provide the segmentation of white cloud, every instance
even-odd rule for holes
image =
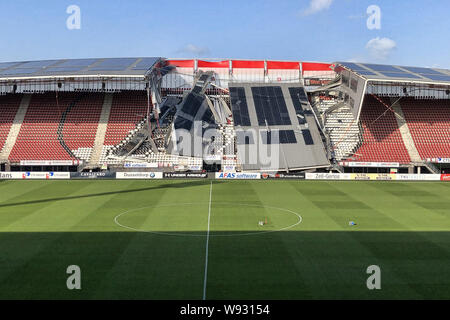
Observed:
[[[366,43],[366,48],[369,52],[372,58],[379,60],[386,60],[394,49],[396,49],[397,45],[395,41],[391,39],[387,38],[382,38],[378,37],[368,41],[367,45]]]
[[[311,0],[309,7],[305,10],[303,11],[303,15],[310,15],[318,12],[324,10],[328,9],[330,7],[334,0]]]
[[[193,44],[188,44],[185,46],[179,50],[178,49],[178,53],[184,53],[191,54],[197,56],[203,56],[209,53],[210,51],[208,48],[204,47],[200,47]]]

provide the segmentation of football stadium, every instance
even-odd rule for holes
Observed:
[[[3,254],[0,275],[0,298],[92,299],[229,299],[450,298],[449,206],[450,202],[449,166],[450,158],[450,70],[354,63],[313,63],[296,61],[178,60],[155,57],[150,58],[94,59],[0,63],[1,154],[0,247]],[[383,289],[377,292],[366,289],[367,268],[374,264],[382,269]],[[82,290],[67,290],[65,269],[76,264],[83,272]],[[263,146],[275,145],[267,156]],[[195,147],[187,148],[182,139]]]
[[[0,299],[110,299],[191,300],[450,299],[450,70],[444,68],[359,62],[258,59],[243,59],[238,56],[224,59],[175,58],[159,56],[0,61]]]

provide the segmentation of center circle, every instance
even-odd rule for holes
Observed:
[[[194,202],[192,203],[177,203],[153,205],[132,209],[121,213],[114,218],[114,223],[123,228],[134,231],[161,235],[203,237],[207,237],[208,215],[209,202]],[[293,228],[302,222],[301,214],[288,209],[257,204],[228,202],[211,202],[211,213],[209,237],[249,236],[283,231]],[[199,211],[206,214],[198,214]]]

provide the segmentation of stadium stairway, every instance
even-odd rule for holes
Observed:
[[[396,114],[396,118],[398,125],[403,141],[411,159],[411,162],[418,164],[422,163],[422,160],[418,151],[416,147],[410,131],[398,98],[391,98],[392,107]]]
[[[24,94],[21,100],[19,108],[15,116],[4,145],[0,153],[0,161],[7,161],[10,154],[15,144],[21,128],[31,100],[31,94]]]
[[[114,94],[110,93],[105,95],[104,101],[97,130],[95,138],[95,141],[90,160],[86,168],[97,167],[101,157],[106,135],[107,128],[109,119],[110,118],[111,108],[113,100],[113,95]]]

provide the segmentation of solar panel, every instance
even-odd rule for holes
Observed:
[[[93,64],[99,60],[100,59],[77,59],[73,60],[67,60],[57,66],[59,67],[87,67]]]
[[[8,62],[4,63],[0,63],[0,69],[5,69],[21,64],[20,62]]]
[[[356,72],[362,75],[370,76],[371,75],[378,75],[373,72],[365,70],[357,70]]]
[[[96,71],[113,71],[124,70],[131,66],[131,65],[137,61],[137,59],[133,58],[115,58],[111,59],[108,59],[104,60],[89,70]]]
[[[303,88],[297,87],[291,87],[293,88],[289,88],[290,95],[295,109],[299,124],[302,125],[306,123],[306,120],[303,108],[301,102],[307,102],[308,100],[306,96],[306,94]]]
[[[97,67],[89,68],[89,71],[123,71],[127,69],[127,67],[119,66],[110,66],[106,67],[106,66],[103,67],[99,66],[95,66]]]
[[[13,62],[6,62],[0,63],[0,73],[8,77],[12,75],[25,75],[29,74],[44,75],[48,75],[52,73],[59,75],[66,73],[70,75],[74,73],[80,73],[88,75],[96,75],[103,71],[117,72],[117,74],[133,75],[140,74],[144,75],[146,71],[151,69],[160,58],[156,57],[150,57],[148,58],[123,58],[101,59],[89,58],[91,59],[70,59],[37,61]],[[9,71],[5,71],[7,68]]]
[[[251,126],[250,118],[249,115],[247,102],[246,98],[245,89],[241,87],[230,87],[230,97],[234,122],[235,125],[244,126]]]
[[[43,70],[42,72],[46,73],[61,72],[78,72],[86,68],[84,67],[50,67],[48,68]]]
[[[281,144],[293,144],[297,143],[297,142],[294,131],[292,130],[275,130],[270,132],[266,131],[261,131],[260,133],[263,144],[276,144],[276,136],[278,132],[278,143]]]
[[[387,77],[394,78],[406,78],[421,79],[421,78],[415,75],[407,73],[399,73],[387,72],[383,72],[382,75]]]
[[[304,139],[305,144],[308,145],[314,145],[314,143],[311,133],[309,129],[305,129],[307,130],[302,130],[302,134]]]
[[[58,62],[58,60],[48,60],[46,61],[35,61],[27,62],[21,65],[20,66],[21,70],[23,68],[33,68],[35,69],[47,67],[52,65]]]
[[[207,123],[215,123],[214,118],[214,116],[212,112],[209,108],[207,108],[202,117],[201,120]]]
[[[236,141],[238,145],[245,145],[254,144],[254,137],[252,132],[250,131],[243,131],[240,130],[236,131]]]
[[[402,67],[402,68],[407,70],[411,72],[413,72],[418,74],[422,74],[433,75],[431,74],[438,75],[442,75],[442,73],[434,70],[433,69],[417,67]]]
[[[390,65],[386,65],[368,64],[364,64],[364,66],[375,71],[382,72],[404,72],[403,70],[399,69],[394,66]]]
[[[366,71],[367,71],[366,69],[361,66],[358,65],[354,63],[350,63],[345,62],[341,63],[339,63],[346,67],[355,71],[361,70]]]
[[[442,74],[443,75],[423,75],[423,76],[435,81],[450,81],[450,75],[446,75]]]
[[[151,68],[158,60],[158,58],[144,58],[132,69],[135,70],[147,70]]]
[[[375,75],[376,76],[377,74],[373,72],[368,70],[365,68],[354,63],[341,63],[341,64],[350,69],[360,74],[360,75],[373,76]]]
[[[280,87],[268,86],[270,87],[252,87],[253,100],[255,104],[255,108],[258,120],[258,124],[261,126],[270,125],[291,125],[291,120],[290,120],[287,108],[282,91]]]
[[[196,95],[195,95],[191,93],[187,96],[186,100],[183,105],[182,110],[183,112],[192,116],[195,117],[202,104],[204,100],[204,97]]]
[[[34,69],[30,68],[26,69],[21,69],[17,68],[19,69],[11,69],[5,70],[0,72],[1,75],[16,75],[27,74],[31,74],[39,71],[43,69]]]
[[[177,117],[177,118],[175,121],[174,126],[176,130],[180,129],[184,129],[190,131],[192,127],[192,121],[185,119],[181,117]]]
[[[202,86],[196,85],[192,90],[192,92],[197,93],[195,94],[200,94],[202,90]]]

